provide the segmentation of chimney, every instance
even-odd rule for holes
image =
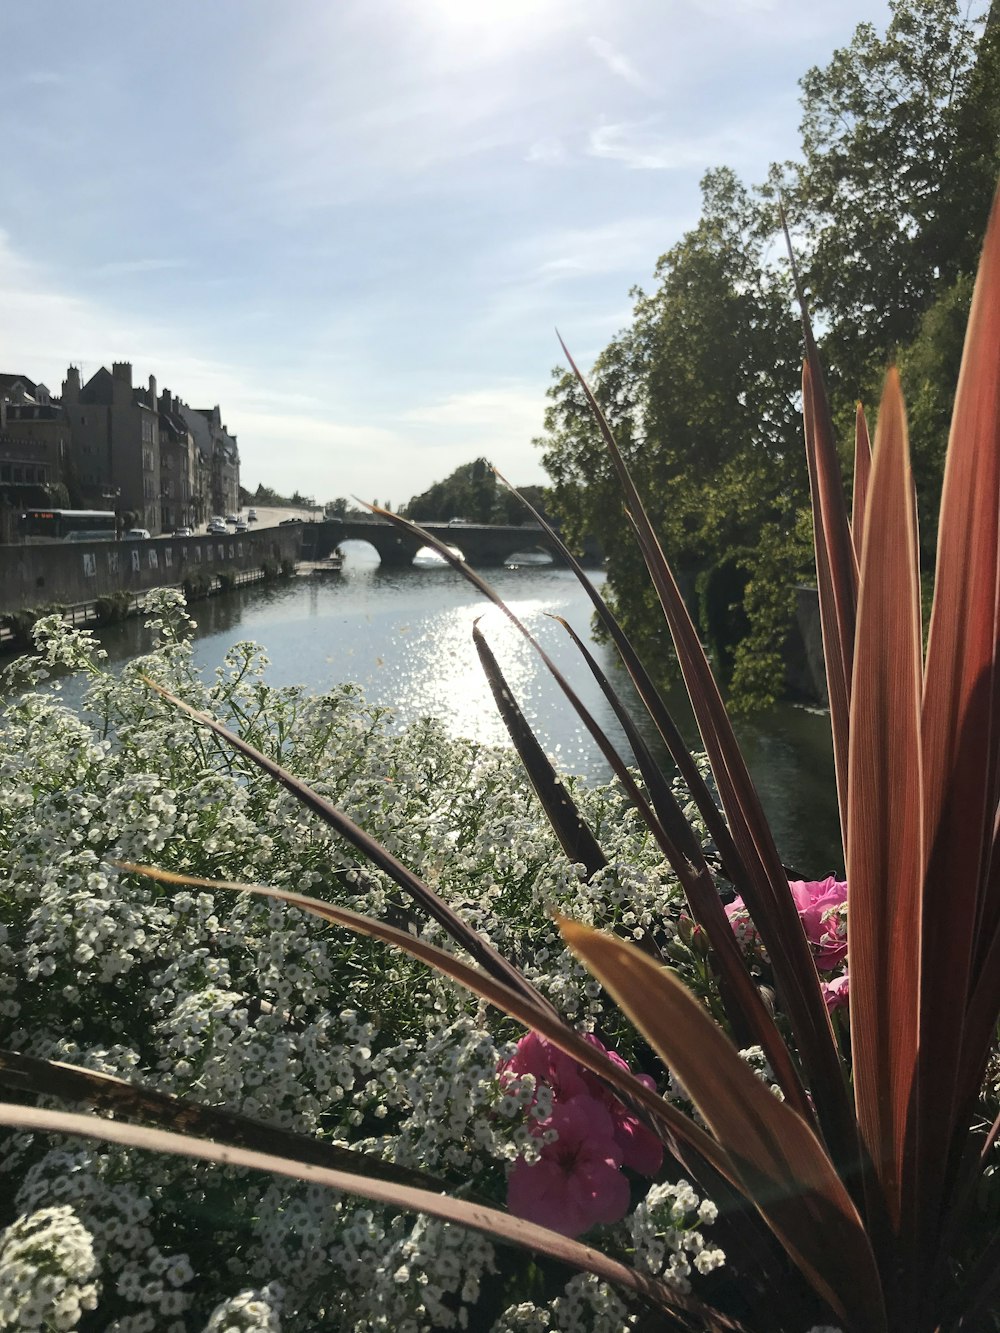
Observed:
[[[112,366],[112,397],[113,405],[117,407],[131,406],[133,402],[132,385],[132,364],[127,362],[114,362]]]
[[[149,375],[149,404],[152,410],[156,412],[157,406],[157,382],[155,376]]]
[[[70,366],[67,370],[66,378],[63,382],[62,390],[63,403],[78,404],[80,396],[80,372],[78,367]]]

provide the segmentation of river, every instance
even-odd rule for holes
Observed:
[[[325,578],[301,576],[278,584],[256,585],[196,603],[196,663],[208,672],[217,667],[233,642],[249,638],[262,646],[270,659],[269,678],[275,684],[302,684],[317,692],[347,679],[361,684],[369,700],[392,707],[400,724],[424,714],[442,718],[451,733],[503,745],[509,744],[472,643],[472,626],[477,617],[517,699],[560,769],[598,782],[610,776],[605,760],[531,648],[496,608],[433,553],[420,556],[413,568],[382,570],[371,547],[348,542],[343,572]],[[784,859],[811,879],[841,870],[828,716],[822,712],[784,705],[738,725],[741,742]],[[589,641],[590,603],[570,571],[528,558],[518,567],[488,571],[488,581],[545,647],[612,739],[623,745],[620,727],[562,627],[550,617],[558,613]],[[124,660],[148,648],[141,622],[134,620],[99,632],[112,662]],[[626,699],[635,702],[630,683],[608,647],[593,644],[595,655]],[[697,736],[685,700],[679,690],[668,699],[678,725],[693,743]]]

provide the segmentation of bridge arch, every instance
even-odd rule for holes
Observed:
[[[392,567],[410,565],[418,551],[425,545],[423,540],[374,515],[351,515],[344,518],[331,518],[319,523],[305,525],[303,552],[305,558],[322,559],[344,541],[359,540],[367,542],[376,549],[382,564]],[[445,544],[457,548],[473,568],[502,566],[512,555],[532,550],[548,551],[555,556],[545,531],[534,524],[520,525],[452,524],[426,522],[422,527]],[[588,563],[600,563],[599,557],[595,560],[592,556]]]

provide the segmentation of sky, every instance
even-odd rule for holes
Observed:
[[[69,363],[88,376],[116,359],[133,362],[135,384],[156,380],[195,408],[218,405],[239,441],[242,482],[328,499],[342,495],[399,506],[464,463],[484,455],[517,485],[545,481],[537,446],[560,333],[585,366],[630,319],[630,288],[650,284],[656,261],[697,220],[704,171],[728,164],[749,184],[763,180],[769,163],[797,155],[800,76],[847,43],[859,21],[885,26],[885,0],[237,0],[97,0],[0,0],[0,134],[4,164],[0,194],[0,371],[22,373],[58,392]]]

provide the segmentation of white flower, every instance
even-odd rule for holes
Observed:
[[[92,1238],[69,1206],[41,1209],[27,1216],[20,1216],[0,1237],[0,1329],[42,1329],[69,1330],[76,1327],[84,1311],[96,1308],[99,1287],[94,1279],[97,1269]]]

